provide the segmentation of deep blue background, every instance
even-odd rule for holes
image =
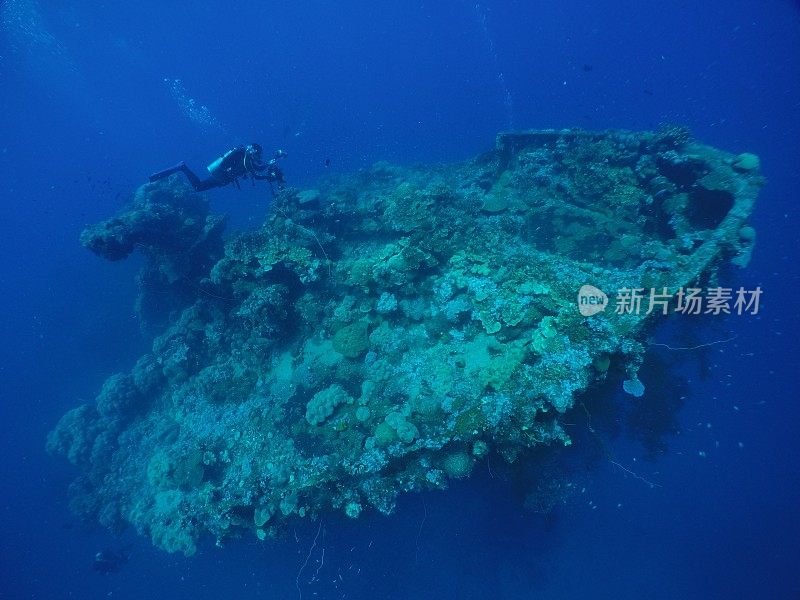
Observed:
[[[349,172],[383,159],[405,163],[459,160],[489,148],[497,131],[511,127],[656,128],[661,122],[684,122],[702,141],[733,151],[759,153],[768,182],[752,220],[759,233],[754,261],[728,283],[764,287],[762,314],[687,325],[700,343],[737,336],[735,341],[677,355],[657,346],[652,356],[679,360],[673,373],[688,377],[688,391],[680,417],[682,431],[657,462],[646,462],[641,445],[621,437],[611,448],[617,461],[663,487],[650,488],[607,462],[579,477],[580,492],[550,520],[522,512],[510,486],[485,470],[448,492],[404,497],[395,517],[328,522],[301,582],[307,582],[327,549],[317,583],[303,587],[303,596],[325,598],[704,598],[800,598],[800,479],[798,386],[797,243],[800,172],[800,5],[788,0],[682,0],[436,1],[242,2],[72,2],[0,1],[0,452],[0,596],[11,598],[296,598],[295,579],[318,524],[308,522],[292,539],[259,546],[251,539],[220,549],[205,546],[191,559],[166,555],[129,533],[130,561],[121,571],[103,578],[89,569],[94,551],[118,543],[108,533],[75,525],[66,507],[66,486],[74,472],[43,451],[45,434],[68,408],[95,395],[105,376],[128,368],[148,344],[133,315],[135,261],[108,265],[82,249],[76,240],[83,225],[110,216],[149,172],[184,158],[198,169],[234,143],[252,140],[291,153],[284,167],[291,184],[310,185],[325,172]],[[268,205],[264,188],[212,192],[213,210],[231,213],[235,227],[257,226]],[[668,328],[655,341],[670,340]]]

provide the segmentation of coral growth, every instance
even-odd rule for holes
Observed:
[[[731,155],[691,141],[684,129],[672,128],[659,133],[548,131],[499,135],[496,149],[466,163],[409,169],[384,165],[307,190],[283,190],[262,229],[237,235],[221,247],[222,219],[208,216],[203,200],[172,181],[142,187],[130,209],[84,233],[83,244],[109,259],[119,259],[141,246],[149,257],[145,276],[161,283],[174,314],[131,373],[110,377],[94,403],[67,412],[49,438],[47,446],[79,466],[84,474],[73,487],[73,506],[83,514],[115,528],[129,522],[164,550],[192,553],[202,535],[218,540],[248,532],[264,540],[293,520],[336,509],[354,519],[370,507],[390,513],[400,492],[443,487],[470,474],[476,461],[494,452],[509,462],[524,461],[530,450],[570,444],[563,425],[578,396],[596,381],[626,374],[625,389],[638,396],[645,392],[637,376],[647,326],[662,315],[606,312],[583,317],[576,304],[577,290],[586,283],[611,293],[622,288],[676,288],[710,277],[723,262],[746,263],[756,235],[746,222],[761,183],[756,156]],[[542,490],[559,488],[541,479]]]

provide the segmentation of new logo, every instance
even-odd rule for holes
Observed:
[[[578,307],[579,311],[582,316],[591,316],[604,311],[608,305],[608,296],[600,289],[594,286],[586,284],[579,289],[578,296]]]

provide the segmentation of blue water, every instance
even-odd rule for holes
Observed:
[[[800,421],[797,233],[800,175],[800,3],[787,0],[481,1],[197,2],[72,2],[6,0],[0,3],[0,328],[0,598],[299,598],[349,598],[800,598]],[[650,387],[682,396],[675,429],[654,461],[638,438],[624,434],[608,438],[612,457],[574,471],[577,493],[548,519],[522,510],[518,490],[489,467],[447,492],[405,496],[394,516],[304,523],[286,540],[264,544],[234,540],[221,549],[206,545],[192,558],[164,554],[130,531],[119,537],[76,521],[68,511],[66,487],[76,473],[60,458],[44,454],[44,437],[68,408],[94,396],[107,375],[128,369],[149,344],[134,315],[136,260],[113,264],[97,259],[77,243],[82,226],[111,216],[149,173],[182,159],[199,168],[226,148],[252,139],[290,153],[283,167],[292,185],[312,185],[322,174],[352,172],[381,159],[404,163],[463,160],[491,147],[496,131],[512,128],[653,129],[665,121],[686,124],[701,141],[732,152],[756,152],[767,180],[751,222],[759,235],[750,267],[729,275],[730,284],[764,288],[761,314],[665,324],[653,341],[673,345],[687,335],[697,344],[730,340],[688,352],[652,346],[648,363],[668,362],[669,380],[651,379]],[[256,227],[269,205],[263,188],[211,192],[213,210],[232,214],[232,228]],[[90,568],[95,551],[123,547],[130,558],[117,572],[102,576]]]

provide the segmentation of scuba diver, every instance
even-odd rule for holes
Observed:
[[[284,180],[283,173],[277,166],[277,160],[288,156],[283,150],[278,150],[270,160],[262,161],[262,147],[256,143],[234,147],[206,167],[209,174],[206,178],[201,179],[189,169],[185,162],[181,162],[175,166],[153,174],[148,178],[151,183],[171,175],[180,171],[184,173],[196,192],[198,192],[220,187],[233,183],[240,189],[239,178],[250,178],[253,183],[257,180],[268,180],[272,189],[272,182],[278,182],[279,189],[283,188]]]

